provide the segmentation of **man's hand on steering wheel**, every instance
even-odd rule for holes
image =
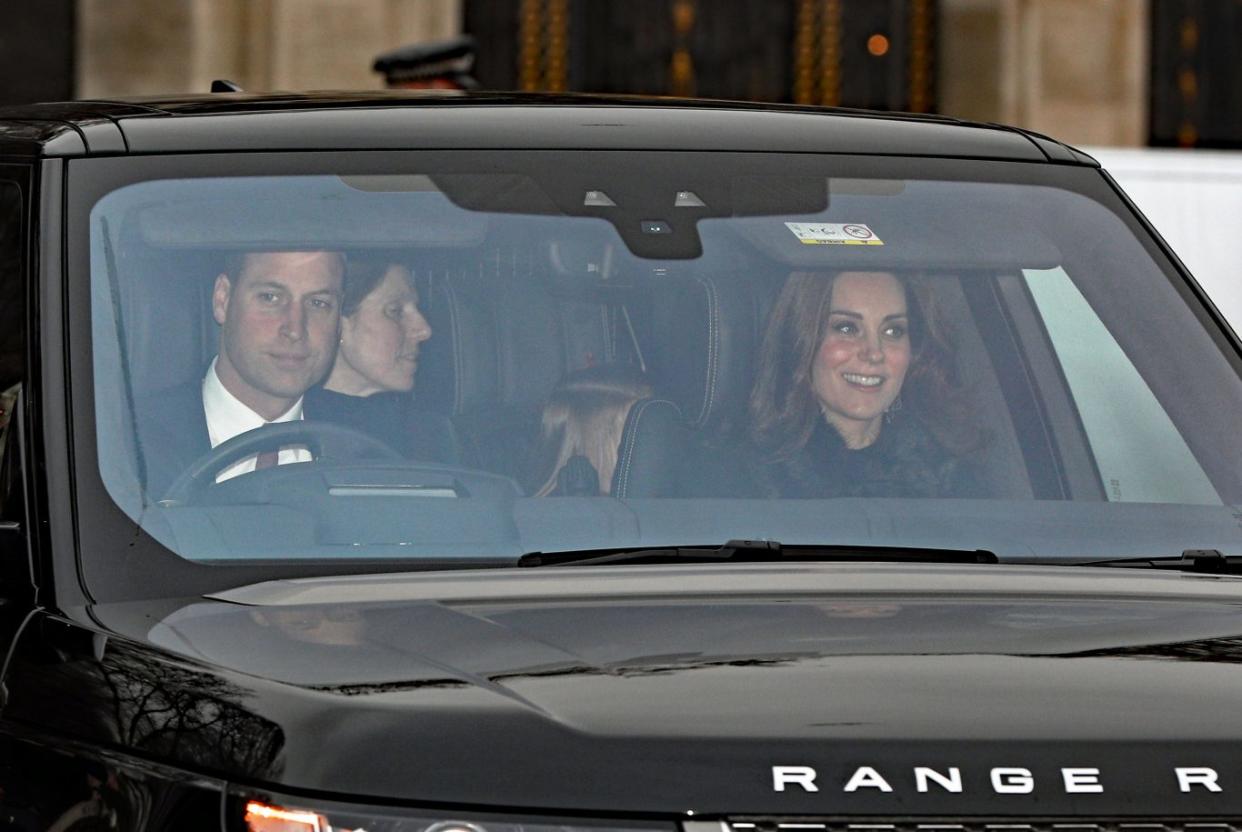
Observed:
[[[289,446],[307,447],[316,462],[403,461],[403,457],[385,443],[359,430],[334,423],[307,420],[270,424],[241,434],[215,447],[201,456],[173,482],[160,502],[167,504],[186,504],[196,502],[214,485],[216,476],[231,465],[247,457]]]

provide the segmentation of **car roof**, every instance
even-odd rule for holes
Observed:
[[[1095,165],[1089,156],[1046,137],[1021,129],[936,116],[747,102],[621,96],[438,91],[371,91],[263,94],[228,93],[70,102],[0,107],[0,156],[81,156],[201,152],[360,149],[582,149],[816,152],[991,159]]]

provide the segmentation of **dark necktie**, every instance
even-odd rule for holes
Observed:
[[[272,450],[258,454],[256,462],[256,470],[268,468],[278,465],[279,450]]]

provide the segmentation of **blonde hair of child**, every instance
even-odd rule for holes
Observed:
[[[635,402],[652,394],[651,387],[636,371],[624,366],[601,366],[571,373],[552,393],[542,413],[540,441],[537,456],[535,496],[547,496],[555,490],[559,473],[570,458],[578,454],[586,457],[598,473],[600,494],[609,493],[624,425],[630,409]]]

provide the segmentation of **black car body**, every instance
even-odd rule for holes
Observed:
[[[34,106],[0,110],[0,346],[16,404],[4,438],[0,582],[0,829],[677,829],[1230,829],[1242,819],[1242,588],[1229,555],[1242,548],[1239,343],[1176,259],[1090,157],[1031,132],[944,119],[722,103],[492,95],[219,96]],[[217,482],[202,477],[157,490],[141,416],[170,384],[198,380],[216,348],[208,301],[222,252],[307,247],[398,252],[414,273],[433,333],[417,367],[416,404],[454,430],[460,452],[451,464],[321,460]],[[970,383],[982,493],[782,499],[750,493],[746,475],[713,464],[733,457],[768,316],[787,273],[829,268],[920,272],[955,313],[958,367]],[[643,367],[654,389],[628,416],[609,496],[535,497],[521,469],[542,400],[567,371],[607,362]],[[874,246],[828,239],[849,225]]]

